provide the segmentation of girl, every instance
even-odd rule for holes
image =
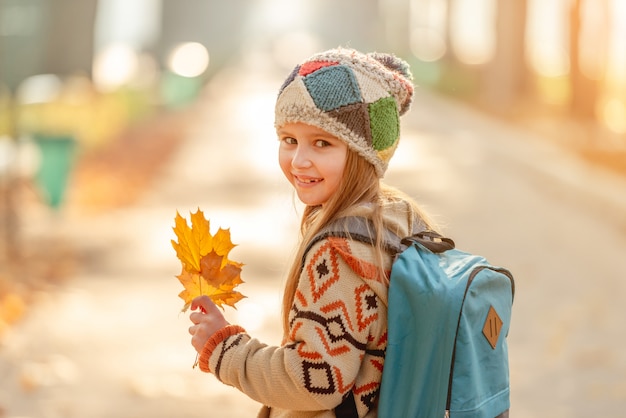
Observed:
[[[408,65],[395,56],[377,53],[365,54],[350,49],[334,49],[317,54],[296,67],[281,87],[275,109],[275,124],[279,141],[279,165],[305,207],[301,223],[301,241],[286,282],[283,301],[283,320],[284,342],[281,347],[270,347],[249,336],[242,327],[229,324],[207,296],[193,300],[190,332],[194,348],[198,351],[200,368],[265,405],[258,416],[271,417],[336,417],[346,410],[357,411],[359,417],[377,417],[377,400],[383,367],[387,330],[387,288],[392,256],[385,251],[382,237],[386,230],[402,237],[433,226],[413,201],[399,192],[383,185],[380,181],[398,144],[400,131],[399,117],[409,109],[414,91]],[[369,218],[374,245],[351,238],[349,229],[345,238],[317,236],[330,223],[347,216]]]

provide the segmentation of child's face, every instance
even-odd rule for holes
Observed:
[[[337,190],[341,181],[346,163],[348,149],[346,144],[334,136],[319,128],[301,123],[286,124],[277,131],[280,143],[279,152],[279,163],[284,174],[288,180],[294,187],[299,198],[305,205],[323,205]]]

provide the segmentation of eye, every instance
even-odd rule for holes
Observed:
[[[320,140],[322,139],[315,141],[315,146],[320,148],[327,147],[331,145],[331,143],[325,140]]]
[[[291,145],[295,145],[297,144],[297,140],[295,138],[287,136],[284,137],[280,140],[286,144]]]

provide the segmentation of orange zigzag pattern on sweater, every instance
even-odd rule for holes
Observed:
[[[313,351],[310,352],[304,351],[304,348],[305,344],[301,342],[298,346],[297,351],[300,356],[300,357],[312,360],[319,360],[323,358],[323,357],[320,353]]]
[[[343,377],[341,371],[337,366],[333,366],[333,370],[335,374],[337,377],[337,384],[339,392],[343,394],[350,390],[354,385],[355,382],[353,381],[347,385],[343,385]]]
[[[302,305],[304,307],[308,307],[308,304],[305,297],[300,290],[296,290],[295,296]]]
[[[291,331],[290,336],[291,341],[296,341],[296,339],[295,337],[297,332],[302,325],[303,325],[302,322],[297,322],[293,327]]]
[[[305,344],[300,342],[297,346],[297,351],[300,357],[312,360],[318,360],[322,358],[321,354],[315,351],[305,351]],[[294,341],[296,340],[295,336],[300,327],[304,324],[298,321],[293,327],[290,337],[291,340]]]
[[[354,393],[355,395],[359,395],[363,393],[371,392],[371,391],[376,389],[379,385],[377,382],[371,382],[366,384],[359,387],[355,387],[354,389]]]
[[[323,294],[328,290],[328,288],[340,278],[338,268],[337,255],[332,249],[330,241],[320,247],[320,248],[312,257],[306,268],[312,295],[314,302],[320,299]],[[323,267],[329,270],[326,272],[320,272],[322,266],[317,264],[318,259],[323,258],[325,254],[329,257],[323,261],[329,260],[330,266],[323,265]],[[322,275],[330,274],[329,278],[325,280],[318,286],[318,280],[322,280]]]
[[[331,312],[335,310],[339,310],[343,312],[344,317],[347,322],[349,329],[353,332],[354,328],[350,319],[346,305],[343,301],[339,300],[319,308],[323,313],[327,313]]]
[[[350,267],[355,272],[364,278],[364,279],[371,280],[382,283],[385,283],[385,278],[380,277],[379,269],[375,265],[353,255],[347,240],[342,238],[329,237],[328,239],[334,249]]]
[[[378,314],[375,310],[373,314],[368,315],[364,312],[363,308],[363,304],[367,302],[363,296],[367,296],[369,292],[371,297],[376,297],[368,285],[362,285],[356,289],[355,295],[357,308],[357,322],[359,326],[359,331],[361,331],[378,318]]]
[[[371,359],[369,363],[382,373],[383,369],[384,363],[379,360],[375,359]]]
[[[322,341],[327,353],[334,357],[345,353],[350,351],[350,348],[344,344],[336,348],[331,348],[329,343],[324,334],[324,331],[320,328],[316,326],[316,330],[318,335]]]

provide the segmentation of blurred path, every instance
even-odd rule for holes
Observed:
[[[299,220],[290,190],[277,167],[273,126],[273,103],[282,79],[269,76],[257,66],[253,72],[231,70],[215,77],[202,100],[192,110],[186,141],[145,196],[133,207],[95,216],[66,213],[54,218],[52,233],[62,233],[78,246],[85,262],[75,278],[59,291],[44,295],[0,348],[0,417],[74,417],[78,418],[185,417],[253,417],[258,405],[192,367],[195,356],[189,342],[187,314],[178,314],[183,302],[176,296],[182,288],[174,277],[181,269],[170,245],[175,211],[185,216],[200,207],[212,223],[212,230],[229,226],[235,247],[231,258],[244,263],[242,292],[248,296],[235,310],[227,310],[228,318],[245,326],[252,334],[271,344],[279,343],[279,318],[282,275],[291,254]],[[618,416],[626,409],[626,353],[623,349],[626,279],[626,181],[584,164],[539,139],[423,91],[418,91],[413,109],[404,123],[403,139],[385,180],[418,197],[462,249],[480,252],[495,263],[510,267],[518,280],[513,325],[510,337],[513,414],[516,418]],[[46,216],[28,225],[31,233],[40,233],[51,220]]]

